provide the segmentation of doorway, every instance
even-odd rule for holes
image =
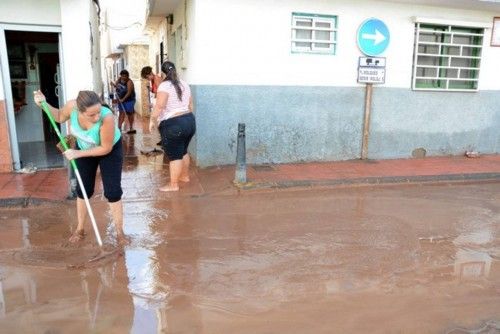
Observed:
[[[47,103],[59,109],[59,99],[57,90],[58,85],[58,81],[57,77],[58,75],[59,57],[57,53],[40,53],[38,56],[39,63],[44,65],[40,67],[40,87],[43,94],[45,95]],[[49,121],[46,117],[43,117],[44,142],[58,142],[57,135],[53,129]]]
[[[59,84],[59,33],[44,32],[5,30],[5,36],[10,74],[10,80],[14,110],[15,126],[19,156],[19,164],[21,169],[44,169],[64,167],[64,159],[56,147],[58,140],[54,130],[40,108],[33,101],[33,91],[40,89],[45,95],[48,103],[57,108],[59,107],[61,101],[58,96]]]

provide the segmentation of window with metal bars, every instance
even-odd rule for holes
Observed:
[[[415,28],[415,38],[412,89],[417,90],[462,91],[477,91],[484,34],[484,29],[446,25],[428,24],[417,22]]]
[[[296,13],[292,13],[292,25],[291,48],[292,52],[297,53],[319,53],[336,55],[337,31],[337,16],[316,14]]]

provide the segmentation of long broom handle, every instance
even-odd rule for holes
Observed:
[[[95,234],[98,243],[101,248],[102,246],[102,240],[99,232],[97,226],[93,212],[91,208],[87,193],[82,180],[75,161],[74,159],[69,161],[73,169],[83,195],[88,213],[90,217]],[[42,101],[41,106],[43,110],[48,118],[60,141],[65,151],[69,149],[68,145],[62,136],[58,127],[50,111],[50,109],[46,101]]]

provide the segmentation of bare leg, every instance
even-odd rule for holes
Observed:
[[[118,122],[118,127],[120,131],[122,131],[122,127],[125,119],[125,113],[124,111],[120,111],[119,113]]]
[[[84,230],[84,223],[87,217],[87,210],[84,199],[77,198],[77,217],[78,223],[77,228],[73,234],[71,236],[69,240],[72,244],[79,241],[83,239],[85,235]]]
[[[119,244],[123,245],[128,243],[129,241],[127,237],[125,235],[123,229],[123,205],[121,199],[120,201],[109,203],[109,205],[117,234],[117,240]]]
[[[127,112],[127,116],[129,124],[129,131],[132,131],[133,129],[134,120],[135,110],[134,112],[128,113]]]
[[[179,160],[174,160],[169,162],[170,178],[170,184],[163,187],[159,188],[160,191],[168,192],[169,191],[178,191],[179,189],[179,184],[178,186],[179,178],[180,177],[183,167],[183,160],[181,159],[177,159]]]
[[[182,159],[182,170],[179,179],[179,181],[185,182],[189,182],[190,180],[189,174],[190,158],[189,154],[185,154]]]

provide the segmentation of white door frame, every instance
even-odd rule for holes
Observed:
[[[3,88],[5,93],[6,107],[6,114],[8,122],[10,143],[14,171],[21,168],[16,126],[10,74],[8,63],[8,56],[5,35],[5,30],[36,32],[42,32],[59,33],[59,46],[58,44],[61,69],[61,88],[64,93],[64,77],[65,79],[62,53],[61,36],[62,30],[61,26],[45,25],[17,24],[0,23],[0,66],[3,82]],[[31,94],[26,94],[26,98],[31,98]]]

